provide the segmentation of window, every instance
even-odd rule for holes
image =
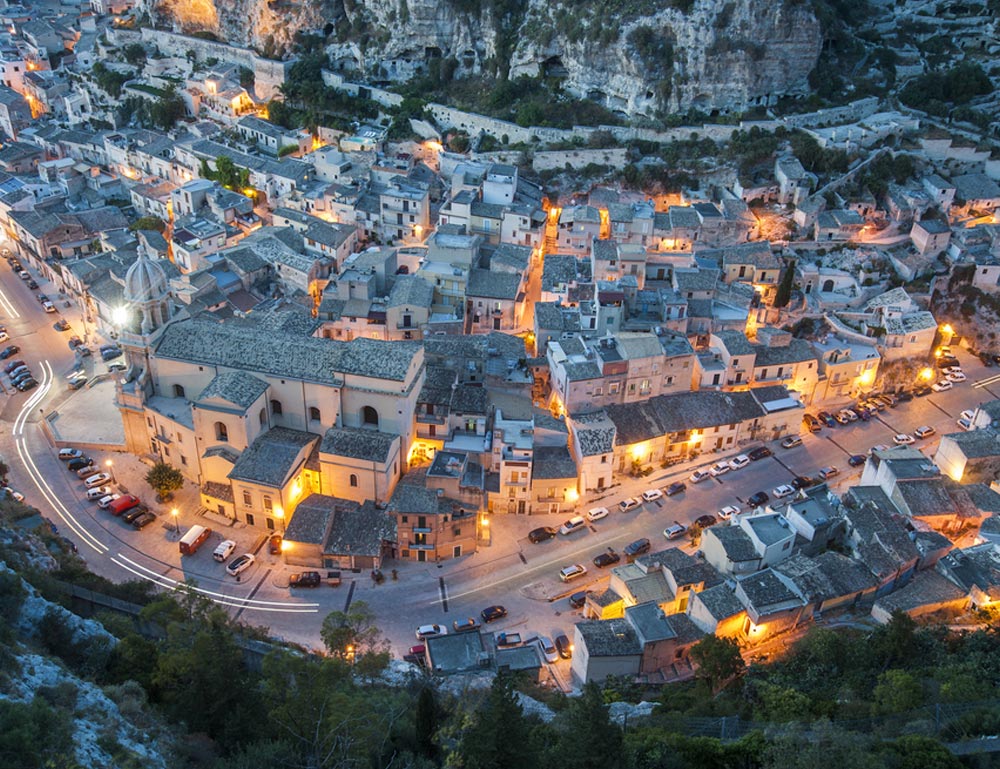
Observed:
[[[215,425],[216,440],[228,442],[228,429],[226,425],[221,422],[216,422]]]
[[[267,421],[267,412],[265,408],[261,408],[259,415],[259,422],[260,426],[266,425]]]
[[[173,387],[174,396],[180,398],[185,397],[185,390],[183,386],[179,384],[174,384]]]
[[[282,405],[280,401],[273,399],[270,402],[271,411],[273,415],[277,416],[282,414]]]
[[[427,521],[425,516],[418,516],[417,528],[427,528]]]
[[[401,522],[405,524],[408,523],[408,516],[401,516]]]
[[[310,421],[314,421],[317,422],[321,421],[321,413],[318,407],[309,407],[309,415]]]
[[[607,456],[606,455],[602,455],[601,458],[601,462],[602,464],[606,464],[607,460]]]
[[[273,531],[275,527],[274,522],[272,518],[268,517],[267,519],[266,517],[266,526],[268,529]]]
[[[273,504],[272,500],[270,496],[264,495],[263,498],[263,505],[264,509],[269,511],[273,509]]]
[[[247,513],[246,516],[246,520],[247,524],[252,526],[255,525],[255,522],[253,514]]]
[[[358,480],[358,476],[355,474],[351,474],[349,477],[349,486],[355,488],[359,486]]]
[[[378,413],[374,407],[370,406],[364,406],[361,413],[362,421],[363,426],[373,426],[377,428],[379,424],[379,418]]]
[[[242,493],[243,504],[246,506],[252,506],[252,497],[249,491],[244,490]]]
[[[187,458],[183,455],[182,456],[181,454],[180,459],[182,465],[187,466],[188,464]]]

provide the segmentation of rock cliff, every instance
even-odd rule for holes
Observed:
[[[650,116],[661,110],[737,110],[772,102],[782,95],[805,92],[808,76],[819,55],[823,32],[810,4],[804,0],[575,0],[571,3],[545,0],[302,0],[148,0],[155,20],[185,31],[207,30],[230,42],[273,51],[287,49],[297,31],[325,34],[329,51],[340,68],[375,81],[400,80],[445,66],[458,77],[484,71],[547,76],[561,79],[565,90],[577,96],[592,98],[628,116]]]

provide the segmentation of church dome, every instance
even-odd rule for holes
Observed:
[[[164,298],[168,292],[168,284],[166,275],[162,267],[155,261],[148,258],[144,251],[140,250],[139,258],[127,271],[124,282],[124,299],[130,303],[142,304]]]

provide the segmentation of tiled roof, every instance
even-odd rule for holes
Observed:
[[[758,560],[760,557],[755,548],[752,539],[740,526],[720,526],[710,528],[703,533],[703,537],[711,536],[718,540],[722,546],[728,559],[735,564]]]
[[[737,615],[744,611],[744,607],[730,586],[726,583],[722,583],[694,594],[697,598],[706,608],[711,616],[718,621]]]
[[[394,445],[399,441],[399,436],[373,430],[345,427],[328,429],[322,439],[319,449],[321,453],[381,463],[387,462]]]
[[[433,300],[433,286],[427,281],[417,275],[401,275],[396,277],[395,282],[388,298],[387,307],[402,307],[406,306],[430,308]]]
[[[220,373],[206,386],[199,396],[198,400],[206,400],[210,398],[218,398],[244,408],[249,407],[263,394],[267,391],[268,384],[262,380],[245,372],[237,371]]]
[[[577,473],[576,465],[567,447],[563,446],[555,447],[540,446],[534,449],[532,460],[532,478],[539,480],[577,478]]]
[[[369,500],[358,507],[339,509],[334,512],[329,532],[323,547],[323,551],[325,555],[378,557],[382,554],[384,542],[397,542],[397,526],[395,516],[378,508],[373,501]]]
[[[281,486],[295,468],[295,463],[303,449],[318,441],[319,435],[281,427],[275,427],[260,435],[248,448],[244,450],[228,475],[230,479],[241,480],[277,488]]]
[[[693,391],[657,396],[642,402],[609,406],[604,410],[617,429],[616,444],[627,445],[672,433],[738,423],[765,415],[765,411],[750,391],[734,392],[704,391]]]
[[[572,418],[574,432],[582,456],[591,456],[610,453],[613,451],[616,429],[614,424],[607,416],[605,412],[599,412],[595,414],[578,415]]]
[[[608,620],[586,621],[576,623],[576,628],[586,644],[587,656],[592,659],[596,657],[637,656],[641,654],[641,648],[635,631],[629,622],[623,618]]]
[[[790,601],[801,602],[801,598],[792,591],[775,573],[772,569],[769,568],[741,578],[738,583],[738,588],[747,596],[750,606],[759,611],[765,610],[769,606]]]
[[[518,294],[523,276],[519,274],[500,272],[493,272],[489,270],[474,269],[470,272],[466,292],[467,297],[482,297],[491,299],[514,300]]]

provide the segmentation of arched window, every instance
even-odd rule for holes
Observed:
[[[309,417],[310,421],[321,422],[321,414],[319,408],[314,406],[309,408]]]
[[[261,408],[259,414],[259,422],[261,426],[266,425],[267,421],[267,411],[265,408]]]
[[[216,436],[217,440],[224,441],[228,442],[228,428],[224,423],[220,422],[215,422],[215,428]]]
[[[364,406],[361,413],[362,419],[362,424],[366,426],[373,426],[377,428],[379,424],[379,418],[378,413],[374,407],[368,406]]]
[[[355,474],[351,474],[349,477],[349,485],[354,488],[358,487],[358,476]]]
[[[180,398],[185,398],[185,390],[183,386],[179,384],[174,384],[173,386],[174,396]]]
[[[277,416],[282,414],[282,406],[280,401],[271,399],[270,403],[271,411],[273,415]]]

